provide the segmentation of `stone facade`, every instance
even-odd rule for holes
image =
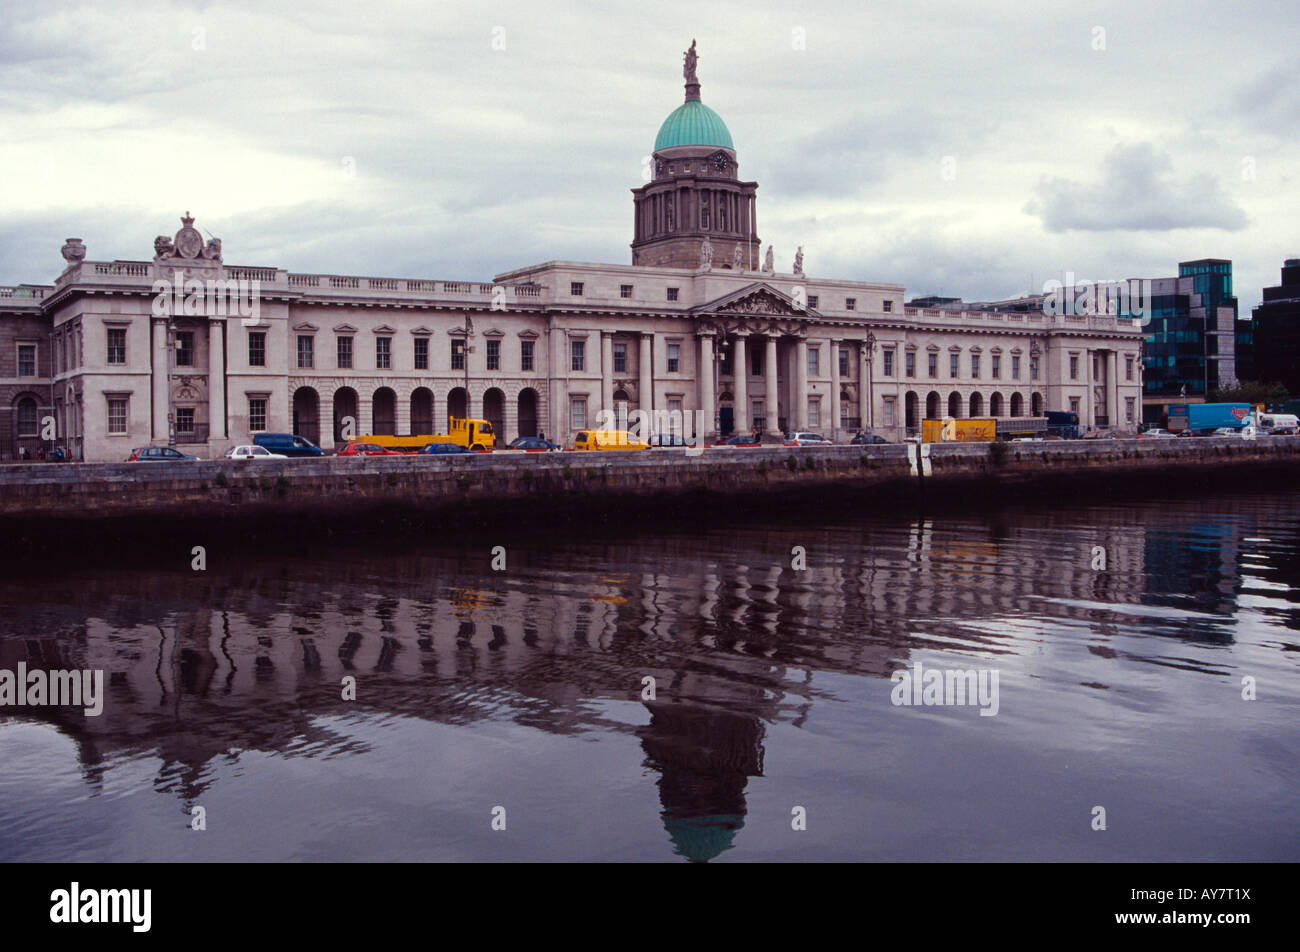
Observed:
[[[139,445],[171,442],[196,455],[214,456],[262,431],[298,433],[330,449],[351,435],[444,433],[449,416],[482,417],[494,422],[500,443],[539,432],[561,443],[604,421],[601,410],[632,423],[635,410],[676,419],[685,439],[759,430],[770,441],[791,430],[814,430],[842,443],[862,429],[899,441],[934,416],[1026,417],[1075,408],[1085,428],[1133,429],[1141,417],[1140,329],[1124,318],[906,308],[901,284],[809,278],[797,253],[791,273],[777,272],[770,247],[760,262],[754,183],[740,181],[735,151],[721,118],[700,103],[698,81],[688,58],[686,103],[661,128],[649,184],[635,190],[632,265],[554,261],[498,274],[491,283],[315,274],[225,264],[220,239],[203,240],[187,213],[174,237],[156,237],[152,261],[89,261],[85,242],[71,238],[62,250],[67,266],[51,287],[0,288],[0,457],[14,458],[23,445],[61,446],[72,460],[115,461]],[[44,434],[30,434],[33,406],[55,424]]]

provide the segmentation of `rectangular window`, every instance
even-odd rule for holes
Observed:
[[[819,301],[819,295],[807,295],[807,306],[810,308],[817,308]]]
[[[584,290],[584,282],[571,282],[571,296],[583,296]]]
[[[1135,419],[1135,398],[1126,398],[1126,421],[1129,423],[1133,423]]]
[[[669,287],[667,290],[667,301],[674,302],[678,301],[678,293],[679,289],[675,287]]]
[[[810,399],[808,405],[808,421],[810,428],[818,428],[821,426],[820,411],[820,399]]]
[[[1099,358],[1094,355],[1092,361],[1092,375],[1093,379],[1100,379]]]
[[[1133,380],[1134,360],[1132,356],[1126,356],[1125,360],[1126,364],[1126,380],[1131,381]]]
[[[916,354],[912,350],[905,353],[905,375],[910,378],[914,378],[916,373]]]
[[[249,432],[265,431],[267,427],[266,412],[267,408],[267,398],[249,398]]]
[[[108,328],[107,333],[107,363],[111,365],[121,365],[126,363],[126,328]]]
[[[1020,379],[1020,356],[1012,356],[1011,361],[1011,374],[1013,379],[1018,380]]]
[[[667,369],[668,373],[677,373],[680,369],[680,344],[670,343],[666,345]]]
[[[297,367],[305,369],[309,369],[314,367],[314,337],[310,335],[299,335],[297,338]]]
[[[761,350],[756,344],[751,352],[751,374],[754,376],[761,376],[763,372],[763,362],[764,358]]]
[[[266,366],[266,332],[249,332],[248,339],[248,360],[249,366]]]
[[[885,300],[882,304],[883,310],[886,314],[892,312],[892,307],[893,303],[892,300]]]
[[[36,344],[19,344],[17,348],[18,362],[18,377],[36,377]]]
[[[971,354],[970,357],[971,376],[974,380],[980,378],[981,366],[981,357],[977,354]]]
[[[895,420],[895,401],[891,398],[886,398],[883,403],[884,419],[884,426],[888,427],[892,427],[896,425]]]
[[[571,370],[575,372],[580,372],[585,370],[585,341],[577,340],[579,341],[571,341]]]
[[[571,398],[570,428],[574,430],[582,430],[587,428],[587,400],[585,396]]]
[[[500,341],[496,339],[489,339],[486,343],[486,355],[487,369],[499,371],[501,367]]]
[[[425,337],[414,338],[414,369],[425,370],[429,369],[429,339]]]
[[[179,331],[176,336],[177,343],[176,352],[176,366],[181,367],[192,367],[194,363],[194,331]]]
[[[993,355],[991,358],[991,377],[994,379],[1001,379],[1001,359],[1000,355]]]
[[[751,422],[754,427],[759,427],[765,425],[764,414],[764,403],[761,401],[752,401],[752,411]]]
[[[1035,356],[1031,356],[1030,361],[1030,380],[1039,380],[1039,358]]]
[[[452,370],[462,370],[466,369],[466,341],[463,339],[453,339],[451,343],[451,352],[450,357]]]
[[[341,369],[351,369],[353,365],[353,339],[345,336],[337,338],[337,366]]]
[[[808,372],[809,376],[815,376],[819,375],[819,363],[820,347],[810,347],[807,352],[808,362]]]
[[[632,297],[633,293],[633,285],[627,284],[622,284],[620,287],[620,297],[624,299],[628,299]]]
[[[927,363],[928,376],[933,379],[938,377],[938,355],[933,353],[928,354]]]
[[[1069,376],[1071,380],[1078,380],[1078,366],[1079,360],[1077,355],[1071,355],[1069,358]]]
[[[882,376],[894,376],[894,361],[895,351],[887,349],[882,352],[883,363]]]
[[[1080,398],[1076,397],[1072,397],[1070,400],[1070,412],[1077,414],[1080,410]]]
[[[175,431],[177,435],[193,436],[195,429],[195,408],[191,407],[178,407],[176,410],[175,425]]]
[[[534,341],[524,339],[521,343],[521,370],[530,372],[534,370]]]
[[[845,303],[845,309],[851,311],[856,310],[856,298],[846,298]]]
[[[848,348],[841,347],[838,351],[839,374],[843,378],[847,378],[850,374],[850,357]]]
[[[950,354],[950,377],[955,378],[959,376],[959,354]]]
[[[624,343],[614,343],[612,348],[613,352],[613,370],[617,373],[625,373],[627,369],[627,345]]]
[[[376,338],[376,369],[391,369],[391,347],[392,337],[381,336]]]
[[[124,397],[109,397],[108,402],[108,434],[113,435],[127,435],[127,415],[128,399]]]

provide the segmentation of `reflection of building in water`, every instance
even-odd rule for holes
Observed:
[[[920,647],[987,657],[1027,650],[1016,619],[1065,619],[1106,640],[1120,623],[1097,603],[1145,605],[1187,590],[1188,577],[1214,600],[1196,620],[1159,619],[1161,635],[1179,630],[1200,638],[1232,606],[1243,542],[1261,515],[1218,500],[1210,514],[1189,505],[1007,514],[992,522],[946,518],[825,527],[747,527],[558,546],[550,539],[510,546],[510,571],[490,573],[484,553],[444,549],[404,551],[390,541],[289,560],[242,557],[239,570],[184,576],[118,570],[55,583],[0,582],[0,664],[104,669],[109,692],[102,717],[48,707],[19,714],[52,723],[74,740],[90,782],[121,757],[157,756],[161,762],[154,786],[191,802],[212,782],[222,762],[248,749],[304,758],[365,749],[345,719],[378,712],[462,725],[499,717],[556,734],[600,731],[640,738],[647,764],[657,771],[664,821],[680,854],[701,860],[727,848],[743,823],[747,778],[762,775],[766,724],[800,725],[819,696],[813,671],[883,679]],[[646,674],[659,682],[647,727],[609,716],[592,699],[637,700]],[[357,701],[341,700],[341,678],[357,677]],[[789,568],[794,545],[807,548],[807,570]],[[1106,570],[1092,568],[1092,547],[1105,547]]]

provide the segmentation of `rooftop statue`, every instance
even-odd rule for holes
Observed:
[[[696,42],[693,38],[690,48],[684,53],[684,76],[687,83],[697,83],[696,67],[698,59],[695,49],[696,47]]]

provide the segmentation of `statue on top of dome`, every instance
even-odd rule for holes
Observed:
[[[697,83],[696,67],[698,59],[695,49],[696,47],[696,42],[693,38],[690,48],[684,53],[684,76],[687,83]]]

